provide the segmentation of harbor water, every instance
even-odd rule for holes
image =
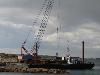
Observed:
[[[100,66],[96,66],[91,70],[67,70],[66,73],[61,74],[57,74],[45,73],[24,73],[10,72],[0,72],[0,75],[100,75]]]

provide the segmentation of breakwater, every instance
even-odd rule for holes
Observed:
[[[67,71],[60,69],[53,69],[39,68],[30,68],[26,65],[28,64],[23,64],[15,63],[17,64],[13,63],[13,64],[10,63],[5,66],[0,66],[0,72],[15,72],[28,73],[42,73],[40,72],[45,73],[65,73]]]
[[[19,63],[18,59],[18,55],[14,54],[10,54],[0,53],[0,72],[20,72],[24,73],[22,72],[31,73],[37,73],[41,72],[46,73],[64,73],[65,71],[66,70],[58,69],[53,69],[39,68],[28,68],[27,64],[23,63]],[[47,56],[46,55],[46,57],[47,57]]]

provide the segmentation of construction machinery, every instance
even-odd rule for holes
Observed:
[[[42,38],[44,35],[44,33],[48,24],[47,25],[51,12],[52,9],[54,4],[54,0],[44,0],[44,1],[40,10],[37,16],[36,20],[34,20],[33,24],[34,26],[37,22],[38,18],[40,15],[41,13],[42,15],[42,17],[40,25],[36,36],[36,39],[33,45],[31,50],[26,49],[25,44],[26,46],[27,40],[28,36],[23,43],[22,42],[21,51],[21,56],[19,56],[19,60],[22,62],[28,61],[35,62],[39,61],[40,59],[40,57],[38,55],[38,49],[39,49]],[[27,54],[25,55],[24,53],[23,55],[23,51]],[[30,34],[29,32],[28,37]]]

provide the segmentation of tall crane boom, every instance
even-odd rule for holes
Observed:
[[[30,51],[27,50],[24,46],[26,42],[26,41],[25,39],[24,43],[21,48],[21,52],[22,52],[22,48],[27,54],[29,54],[33,55],[34,54],[38,55],[38,50],[40,46],[40,41],[41,43],[42,38],[44,35],[44,33],[46,29],[47,25],[51,12],[52,9],[54,4],[54,0],[45,0],[41,9],[39,13],[38,14],[38,15],[36,19],[33,23],[34,26],[37,22],[37,19],[41,13],[43,14],[42,17],[41,21],[38,32],[36,36],[36,40],[33,44],[32,50]]]
[[[44,33],[47,26],[48,20],[50,16],[51,11],[54,3],[54,0],[47,0],[47,3],[44,10],[43,15],[41,22],[40,27],[38,31],[37,37],[36,38],[36,42],[35,42],[31,51],[31,53],[34,52],[35,49],[36,51],[35,50],[37,56],[38,53],[38,50],[40,46],[40,43]],[[36,46],[37,46],[37,47],[36,48]]]

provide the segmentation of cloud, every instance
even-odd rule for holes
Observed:
[[[93,1],[95,0],[90,1],[92,0],[83,0],[85,1],[81,0],[66,0],[68,1],[63,0],[62,2],[61,0],[61,5],[59,6],[62,6],[58,9],[62,11],[60,11],[60,16],[61,24],[65,29],[67,27],[66,31],[70,31],[74,30],[78,28],[78,26],[82,25],[84,23],[88,23],[91,22],[89,23],[94,22],[99,23],[100,22],[100,18],[99,13],[100,13],[99,9],[100,5],[99,6],[100,1],[99,0]]]
[[[71,48],[71,52],[72,56],[81,56],[80,52],[81,46],[81,41],[85,40],[85,45],[87,52],[86,50],[87,57],[92,57],[93,53],[94,53],[94,57],[99,57],[100,52],[99,48],[100,49],[99,45],[100,45],[99,40],[100,42],[100,15],[99,17],[100,9],[99,11],[100,5],[100,1],[98,0],[62,0],[58,3],[56,2],[59,2],[55,0],[55,4],[50,17],[47,28],[42,41],[40,49],[39,48],[40,54],[48,54],[55,55],[55,54],[58,50],[59,54],[59,55],[63,55],[63,53],[66,49],[66,47],[68,43],[67,41],[69,41]],[[33,30],[30,35],[28,41],[27,40],[29,46],[27,48],[32,46],[35,39],[34,36],[36,35],[35,31],[36,33],[38,30],[39,25],[40,27],[41,17],[44,15],[42,14],[41,14],[38,20],[38,22],[33,28],[33,23],[41,7],[44,0],[0,0],[0,48],[1,48],[0,50],[2,53],[1,49],[4,49],[6,53],[6,51],[11,49],[15,49],[14,51],[16,54],[16,50],[20,47],[22,43],[25,39],[30,31],[31,30]],[[59,27],[59,34],[58,32],[59,38],[59,42],[57,42],[57,27]],[[57,43],[59,43],[59,48],[57,51]],[[5,50],[5,48],[9,48],[6,50]]]
[[[17,49],[9,48],[1,48],[0,51],[0,53],[4,53],[9,54],[9,53],[13,54],[17,53],[15,54],[19,54],[20,50],[20,49],[15,48]]]
[[[70,44],[72,55],[76,55],[81,56],[80,54],[82,45],[81,43],[84,39],[85,43],[85,47],[87,51],[85,51],[89,53],[89,56],[88,55],[86,52],[87,56],[87,57],[92,57],[92,55],[90,55],[91,53],[95,51],[99,52],[100,47],[99,46],[100,42],[99,44],[100,36],[100,34],[98,30],[100,30],[99,27],[100,26],[96,23],[88,23],[80,25],[78,29],[73,31],[67,32],[59,32],[58,37],[59,35],[59,40],[57,40],[57,33],[56,32],[52,34],[50,34],[44,37],[43,41],[48,42],[52,49],[53,45],[52,47],[51,44],[54,44],[55,47],[56,45],[55,49],[57,47],[57,43],[61,46],[58,46],[62,48],[60,48],[62,51],[63,53],[66,49],[68,45],[67,46],[68,42],[66,41],[70,41]],[[59,52],[61,53],[60,50]],[[76,52],[78,53],[75,53]]]

